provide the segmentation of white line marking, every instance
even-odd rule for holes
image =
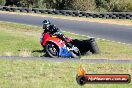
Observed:
[[[125,45],[131,46],[132,44],[124,43],[111,40],[107,39],[100,38],[96,38],[97,40],[101,40],[110,42],[117,43]],[[73,33],[64,31],[62,32],[70,33],[76,35],[82,36],[85,37],[92,38],[92,37],[85,35],[80,35],[82,34]],[[94,37],[93,36],[93,38],[94,38]]]

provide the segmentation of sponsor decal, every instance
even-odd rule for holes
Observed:
[[[128,74],[86,74],[86,72],[82,67],[81,65],[78,71],[78,73],[76,79],[76,80],[79,85],[90,84],[94,83],[94,84],[98,83],[96,84],[101,84],[99,83],[104,84],[104,83],[107,84],[115,84],[122,83],[120,84],[124,83],[124,84],[132,82],[131,81],[131,76]]]

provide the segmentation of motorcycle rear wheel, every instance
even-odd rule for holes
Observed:
[[[78,50],[76,51],[72,50],[71,52],[72,54],[72,58],[80,59],[81,58],[81,54],[78,48],[76,47]]]

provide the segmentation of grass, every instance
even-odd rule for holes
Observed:
[[[38,41],[39,35],[38,38],[35,30],[34,30],[35,28],[31,30],[31,28],[29,27],[24,27],[22,24],[21,26],[18,24],[13,24],[15,25],[9,24],[6,26],[5,23],[2,23],[0,26],[0,42],[1,40],[0,44],[1,48],[0,46],[0,52],[2,53],[0,53],[3,57],[7,53],[9,53],[14,56],[19,55],[25,52],[31,52],[32,50],[41,49],[41,47],[39,43],[39,39]],[[32,33],[36,33],[34,34],[36,35],[32,34]]]
[[[77,62],[70,61],[62,62],[57,62],[41,60],[36,60],[10,59],[0,58],[0,88],[80,88],[81,86],[76,83],[76,78],[77,70],[80,64],[84,65],[83,66],[89,74],[128,74],[132,75],[132,64],[127,64],[107,63],[97,63]],[[36,56],[38,57],[44,54],[37,51],[41,50],[43,50],[39,42],[39,38],[42,31],[41,27],[32,26],[21,24],[16,23],[0,22],[0,56],[26,56],[24,57],[31,56]],[[111,57],[112,59],[116,59],[120,54],[122,58],[125,53],[124,59],[127,59],[127,57],[131,58],[132,57],[131,52],[132,54],[132,46],[127,46],[122,44],[107,42],[109,41],[97,40],[97,42],[100,48],[101,52],[101,54],[97,55],[87,55],[82,57],[85,58],[105,58]],[[85,88],[89,88],[87,87],[94,88],[131,88],[132,84],[132,83],[128,84],[88,84],[81,87]],[[71,34],[65,32],[65,35],[70,36],[74,38],[86,39],[87,37],[76,35]]]
[[[26,56],[24,57],[31,56],[36,56],[38,57],[43,56],[44,53],[41,52],[42,48],[43,49],[41,45],[40,46],[39,38],[42,32],[43,31],[41,27],[34,26],[22,24],[14,23],[4,22],[0,22],[0,52],[0,56]],[[100,49],[101,53],[96,55],[86,55],[81,57],[84,58],[94,58],[101,59],[99,58],[114,59],[131,59],[132,57],[132,46],[125,45],[123,44],[119,44],[115,42],[112,42],[104,40],[97,40],[97,43]],[[87,37],[79,35],[75,35],[68,32],[64,32],[65,35],[74,38],[83,39],[87,39]]]
[[[115,59],[131,59],[132,57],[132,46],[128,46],[128,45],[121,44],[114,42],[107,41],[103,40],[97,40],[97,44],[98,44],[100,50],[100,54],[93,55],[87,56],[87,55],[82,58],[100,58]]]
[[[128,74],[132,75],[132,64],[124,64],[106,63],[85,63],[68,61],[66,62],[56,62],[40,60],[12,60],[6,59],[2,58],[4,59],[0,59],[0,87],[3,88],[80,88],[81,86],[76,83],[76,78],[77,70],[79,66],[79,64],[83,64],[83,66],[87,72],[87,73],[92,74]],[[126,88],[131,88],[132,84],[132,83],[128,84],[87,84],[81,87],[86,88]]]

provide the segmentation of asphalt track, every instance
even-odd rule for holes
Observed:
[[[131,44],[132,44],[132,26],[128,26],[118,25],[109,24],[93,22],[78,21],[72,20],[61,19],[57,18],[47,17],[29,16],[28,15],[12,14],[0,13],[0,21],[3,21],[14,22],[27,24],[41,26],[41,21],[42,23],[43,19],[48,19],[54,24],[61,29],[65,31],[73,32],[74,33],[86,35],[97,38],[101,38],[110,40],[124,43]]]
[[[12,56],[0,56],[0,59],[4,59],[17,60],[40,60],[44,61],[42,60],[47,61],[60,62],[65,62],[69,61],[78,62],[91,63],[117,63],[122,64],[127,63],[128,64],[132,64],[132,60],[116,60],[102,59],[81,59],[71,58],[73,59],[65,58],[55,58],[41,57],[26,57]]]

